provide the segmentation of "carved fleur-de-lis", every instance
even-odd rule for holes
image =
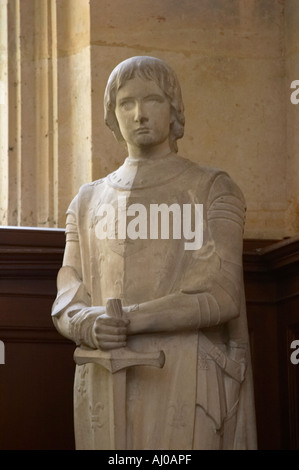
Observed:
[[[168,423],[170,426],[178,428],[179,427],[185,427],[187,424],[187,417],[189,409],[189,405],[185,402],[179,401],[177,402],[170,402],[168,408],[168,414],[169,418]]]
[[[91,404],[89,405],[91,421],[91,426],[94,431],[95,429],[96,428],[102,428],[105,423],[105,413],[104,415],[105,408],[104,404],[102,402],[98,402],[92,406]]]

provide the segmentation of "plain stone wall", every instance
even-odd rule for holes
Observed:
[[[1,224],[64,227],[66,208],[82,183],[99,178],[116,169],[126,156],[126,150],[117,143],[103,120],[103,94],[110,72],[120,61],[135,55],[152,55],[166,60],[176,72],[181,84],[186,113],[185,137],[179,142],[179,154],[201,164],[225,169],[243,190],[247,203],[247,217],[245,232],[246,238],[280,238],[299,234],[298,138],[299,107],[290,103],[290,83],[299,78],[299,0],[54,0],[50,2],[46,0],[10,0],[8,4],[9,66],[9,116],[2,129],[9,127],[8,168],[2,155],[1,167],[5,169],[0,176],[1,195],[7,189],[9,194],[7,208],[1,198]],[[3,22],[5,4],[4,0],[0,5]]]

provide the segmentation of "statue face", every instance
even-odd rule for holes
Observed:
[[[116,97],[116,104],[115,113],[121,133],[128,146],[140,148],[156,147],[168,142],[170,127],[170,104],[164,93],[161,89],[154,81],[141,79],[138,76],[127,81],[119,90]]]

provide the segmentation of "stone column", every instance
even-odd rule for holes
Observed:
[[[57,184],[58,226],[63,227],[65,223],[65,211],[73,196],[77,193],[80,186],[92,180],[91,104],[91,75],[90,52],[90,11],[89,0],[76,0],[75,5],[73,0],[56,0],[57,36],[57,103],[58,125],[57,172],[55,184]]]
[[[72,197],[77,193],[79,186],[91,180],[91,101],[89,39],[89,0],[76,0],[76,8],[71,0],[10,0],[1,2],[1,58],[9,56],[9,66],[4,59],[0,78],[3,90],[4,107],[8,112],[1,113],[1,185],[1,205],[0,222],[5,225],[17,225],[47,227],[63,227],[65,222],[65,211]],[[8,99],[4,90],[8,90]]]

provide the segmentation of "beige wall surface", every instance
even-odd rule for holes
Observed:
[[[287,206],[285,234],[299,233],[299,103],[295,105],[288,101],[287,108],[287,118],[286,125],[287,139],[286,156]],[[299,80],[299,5],[297,0],[287,0],[285,8],[285,33],[286,55],[286,82],[288,88],[294,80]],[[296,93],[297,102],[299,95]]]
[[[227,171],[242,189],[247,202],[247,219],[245,229],[245,238],[281,238],[298,234],[299,189],[298,184],[298,151],[296,128],[299,117],[299,107],[290,103],[290,83],[299,78],[298,62],[299,46],[299,2],[295,0],[165,0],[56,0],[50,2],[40,0],[48,10],[48,37],[52,45],[48,49],[48,63],[52,64],[50,86],[45,88],[53,125],[50,130],[51,145],[47,147],[49,161],[47,183],[54,190],[49,190],[51,217],[31,217],[30,223],[23,218],[19,206],[10,206],[2,218],[5,224],[5,214],[19,212],[18,225],[63,226],[65,210],[82,183],[104,176],[118,167],[126,156],[126,150],[117,143],[103,121],[103,94],[109,74],[120,61],[135,55],[152,55],[166,60],[176,72],[180,81],[185,105],[186,125],[184,138],[179,143],[179,154],[203,165],[221,168]],[[42,21],[40,15],[27,15],[27,23],[33,22],[35,42],[28,33],[20,49],[22,57],[26,48],[37,48],[37,25]],[[24,175],[18,186],[30,190],[36,200],[43,187]],[[31,110],[35,132],[39,121],[40,105],[38,100],[36,109]],[[25,88],[21,88],[22,109],[30,109]],[[41,152],[36,151],[34,171],[41,167]],[[21,160],[28,158],[29,149],[24,149]],[[40,140],[35,137],[35,149],[41,146]],[[35,72],[41,90],[42,77]],[[33,0],[22,0],[31,3],[32,8],[38,4]],[[36,52],[30,66],[36,67]],[[35,205],[31,203],[31,212],[38,212]],[[44,176],[39,173],[38,181],[43,181]],[[15,189],[11,187],[12,201]],[[17,5],[18,0],[9,0]]]

